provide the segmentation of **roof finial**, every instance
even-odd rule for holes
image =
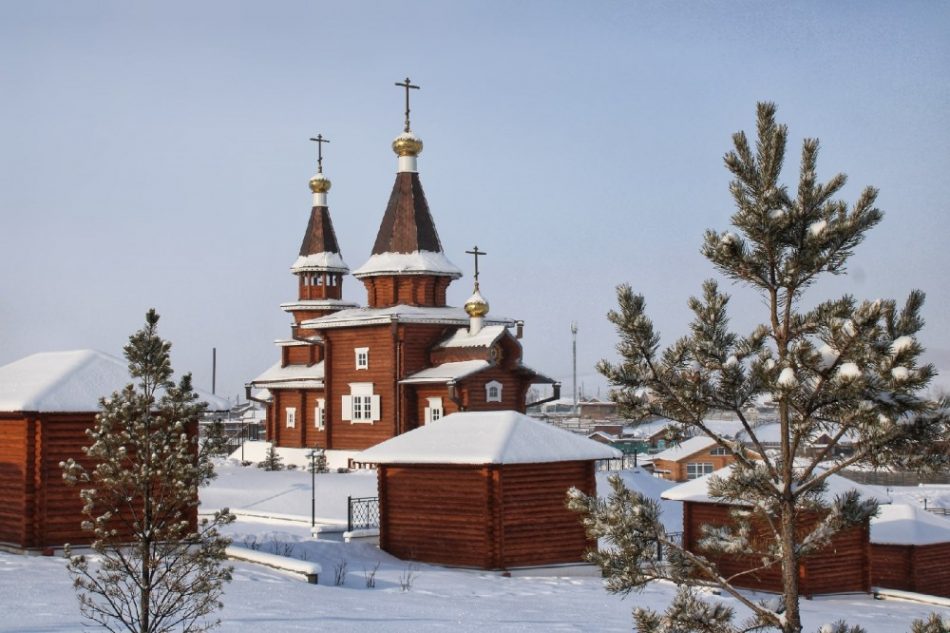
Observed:
[[[394,85],[405,88],[405,123],[404,132],[410,132],[410,104],[409,93],[410,89],[420,89],[420,86],[411,84],[411,80],[408,76],[403,82],[396,82]]]
[[[322,134],[318,134],[317,138],[310,138],[309,140],[318,143],[318,173],[322,173],[322,143],[330,143],[329,139],[325,139]]]
[[[480,293],[479,284],[478,257],[487,255],[487,253],[479,250],[476,245],[472,250],[466,252],[466,254],[473,255],[475,263],[474,286],[474,290],[472,296],[468,299],[464,305],[464,309],[472,319],[470,331],[473,335],[481,329],[482,318],[489,312],[489,304]]]
[[[466,251],[466,254],[474,255],[474,285],[476,292],[479,288],[479,284],[478,277],[479,279],[478,257],[481,256],[487,255],[487,253],[479,250],[478,246],[476,244],[471,251]]]

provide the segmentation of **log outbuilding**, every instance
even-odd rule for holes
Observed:
[[[937,516],[917,507],[901,504],[880,507],[879,515],[871,520],[870,540],[871,564],[871,584],[876,587],[895,589],[946,597],[950,597],[950,520]]]
[[[869,592],[871,588],[871,561],[868,521],[860,525],[843,531],[832,537],[831,542],[819,551],[802,559],[799,568],[799,585],[801,594],[807,596],[838,593]],[[711,474],[682,484],[663,492],[662,499],[683,501],[683,544],[689,551],[701,554],[716,563],[721,574],[726,577],[757,568],[762,564],[752,552],[747,555],[711,554],[700,547],[699,542],[703,536],[703,526],[729,526],[735,522],[730,512],[738,506],[709,497],[708,480],[713,476],[727,477],[732,467],[726,467]],[[776,564],[766,569],[740,575],[732,582],[737,586],[767,592],[781,592],[783,587],[780,565]],[[884,504],[890,502],[871,488],[856,483],[839,476],[833,475],[828,478],[822,501],[829,503],[837,496],[853,489],[858,490],[863,498],[873,498]],[[799,519],[799,530],[804,534],[813,529],[821,517],[818,513],[802,513]],[[765,524],[753,524],[752,541],[771,539],[771,533]]]
[[[15,550],[41,550],[69,543],[89,543],[91,534],[81,529],[82,507],[78,489],[64,484],[60,462],[72,458],[86,467],[91,466],[81,449],[91,443],[85,431],[93,426],[99,409],[99,399],[121,389],[132,381],[125,362],[94,349],[34,354],[0,368],[0,548]],[[228,406],[226,402],[208,394],[201,394],[203,399],[212,401],[219,408]]]
[[[400,558],[454,566],[495,569],[582,563],[587,549],[596,544],[588,539],[577,515],[566,508],[566,493],[572,486],[590,495],[596,493],[595,460],[620,457],[619,451],[512,411],[459,412],[370,448],[360,455],[360,461],[378,464],[378,481],[380,504],[380,548]]]

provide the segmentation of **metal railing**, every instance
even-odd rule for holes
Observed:
[[[367,529],[378,528],[380,520],[379,497],[348,497],[347,527],[347,531],[352,531],[355,529]]]

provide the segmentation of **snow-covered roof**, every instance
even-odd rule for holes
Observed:
[[[343,310],[324,316],[302,322],[301,327],[305,329],[322,329],[342,327],[388,324],[393,322],[410,323],[426,323],[456,325],[468,325],[470,318],[461,307],[427,307],[400,305],[383,308],[375,308],[363,307]],[[503,317],[485,317],[485,326],[496,325],[514,326],[514,320]]]
[[[509,464],[591,460],[621,457],[620,451],[513,411],[455,412],[440,420],[395,437],[362,452],[357,461],[387,464]]]
[[[319,389],[324,387],[324,363],[322,361],[311,366],[301,365],[288,365],[283,368],[279,361],[249,383],[257,387],[273,389],[278,388],[315,388]]]
[[[460,328],[448,338],[441,342],[435,347],[438,349],[455,348],[488,347],[492,345],[503,335],[507,328],[503,325],[484,326],[474,335],[471,334],[469,328]]]
[[[429,274],[459,278],[462,274],[460,269],[450,262],[444,253],[421,250],[409,253],[387,252],[371,255],[368,261],[352,273],[355,278],[396,274]]]
[[[716,476],[725,478],[729,476],[734,465],[729,465],[710,474],[683,483],[663,493],[663,498],[672,500],[714,503],[723,503],[722,499],[716,499],[709,496],[708,491],[708,484],[711,477]],[[851,490],[857,490],[864,499],[875,499],[880,503],[885,504],[890,502],[889,498],[877,492],[874,488],[860,484],[837,475],[831,475],[825,480],[827,485],[821,499],[823,503],[830,503],[837,496],[842,495]],[[816,474],[821,474],[821,470],[816,468]]]
[[[894,504],[890,505],[882,505],[877,516],[870,520],[870,539],[871,543],[907,545],[926,545],[950,542],[950,520],[933,514],[918,507],[905,504]]]
[[[349,269],[339,253],[333,252],[319,252],[314,254],[302,255],[297,258],[291,267],[291,271],[295,273],[308,271],[319,272],[338,272],[344,274],[348,273]]]
[[[687,439],[675,446],[658,453],[653,456],[654,461],[659,460],[678,461],[702,451],[715,445],[716,441],[706,435],[702,435]]]
[[[11,412],[25,411],[36,412],[96,412],[100,410],[99,399],[122,389],[135,380],[129,376],[127,363],[108,354],[95,350],[81,350],[37,353],[0,367],[0,411]],[[227,411],[231,405],[227,400],[199,389],[195,389],[200,399],[208,404],[209,411]]]
[[[662,431],[664,431],[674,423],[664,418],[659,420],[654,420],[624,427],[623,436],[630,436],[640,438],[648,438]]]
[[[280,308],[285,311],[300,310],[312,310],[341,309],[357,307],[358,304],[346,300],[326,298],[328,299],[299,300],[280,304]]]
[[[486,360],[480,359],[465,361],[451,362],[424,369],[400,381],[401,384],[436,383],[443,383],[459,380],[488,368],[491,364]]]
[[[781,425],[776,422],[770,422],[753,427],[753,431],[760,442],[767,444],[779,444],[781,441]],[[855,442],[859,436],[855,433],[850,431],[844,434],[839,442],[842,444],[850,444]],[[740,441],[745,442],[749,441],[748,434],[744,429],[737,433],[735,437]],[[820,436],[810,439],[814,443],[820,439]],[[834,435],[835,431],[832,429],[825,434]]]

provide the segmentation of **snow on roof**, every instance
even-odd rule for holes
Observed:
[[[453,348],[490,347],[503,335],[507,328],[503,325],[484,326],[474,335],[471,334],[469,328],[460,328],[448,338],[441,342],[435,347],[438,349]]]
[[[320,329],[366,325],[388,324],[393,322],[414,323],[425,323],[465,325],[469,324],[469,317],[462,307],[427,307],[400,305],[383,308],[375,308],[363,307],[343,310],[321,317],[302,322],[301,327],[305,329]],[[490,325],[499,325],[514,326],[514,320],[503,317],[485,317],[486,327]]]
[[[704,450],[716,444],[716,441],[706,435],[702,435],[687,439],[675,446],[658,453],[653,456],[654,461],[658,460],[677,461],[688,457]]]
[[[648,438],[662,431],[664,431],[674,423],[666,419],[660,419],[624,427],[623,435],[641,438]]]
[[[870,520],[870,539],[871,543],[909,545],[926,545],[950,542],[950,520],[937,516],[918,507],[905,504],[894,504],[890,505],[882,505],[877,516]]]
[[[486,359],[451,362],[424,369],[400,381],[401,384],[433,383],[441,383],[459,380],[488,368],[490,364]]]
[[[724,503],[723,500],[710,497],[708,493],[708,484],[711,477],[716,476],[723,478],[730,476],[733,465],[729,465],[710,474],[683,483],[663,493],[663,498],[672,500],[714,503]],[[864,499],[876,499],[879,503],[886,504],[890,502],[889,498],[877,492],[874,488],[860,484],[837,475],[831,475],[825,480],[827,485],[821,500],[825,503],[829,503],[837,496],[842,495],[851,490],[857,490]],[[816,469],[816,474],[820,474],[822,469]]]
[[[126,362],[108,354],[95,350],[86,349],[70,351],[37,353],[0,367],[0,411],[10,412],[25,411],[48,412],[96,412],[100,410],[99,399],[122,389],[133,381],[129,374]],[[208,404],[209,410],[224,411],[230,408],[230,403],[226,400],[199,389],[195,389],[200,399]]]
[[[779,444],[781,441],[781,425],[776,422],[770,422],[753,427],[753,431],[760,442],[767,444]],[[859,438],[858,434],[852,431],[848,431],[842,437],[839,443],[844,444],[854,443]],[[740,441],[745,442],[749,441],[748,433],[744,429],[737,433],[735,437]],[[812,443],[819,443],[818,441],[822,435],[834,435],[836,431],[832,430],[819,433],[817,437],[810,438]]]
[[[340,309],[357,307],[358,304],[348,301],[340,299],[332,299],[328,298],[326,299],[302,300],[284,303],[280,304],[280,308],[285,311],[298,310]]]
[[[616,458],[622,456],[618,450],[539,421],[514,411],[488,411],[455,413],[370,448],[359,455],[358,461],[387,464],[502,464],[541,463]]]
[[[462,276],[461,270],[449,261],[443,252],[423,251],[408,253],[396,253],[390,252],[373,254],[365,264],[353,272],[353,276],[357,278],[394,274],[431,274],[458,278]]]
[[[335,252],[320,252],[312,254],[299,256],[290,268],[293,273],[308,271],[319,272],[337,272],[345,274],[349,272],[349,268],[343,260],[340,254]]]
[[[324,363],[322,361],[311,366],[301,365],[289,365],[282,367],[279,361],[250,382],[252,385],[263,388],[284,388],[288,387],[299,388],[324,388]]]

